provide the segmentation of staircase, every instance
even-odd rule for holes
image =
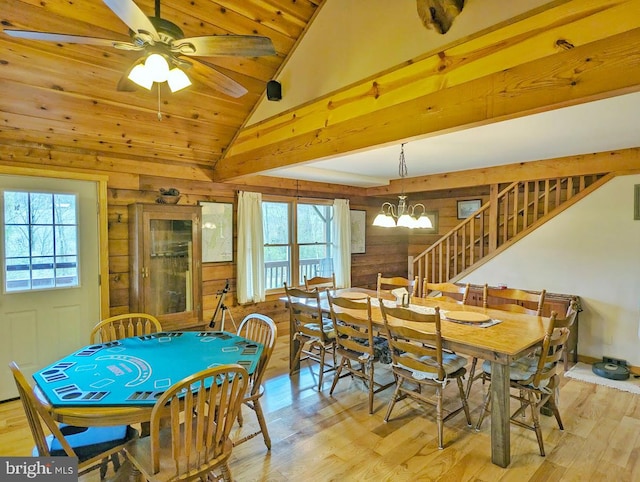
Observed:
[[[451,281],[455,282],[517,241],[602,185],[614,176],[613,174],[594,174],[588,175],[520,181],[513,182],[505,187],[496,184],[491,186],[489,201],[471,216],[463,221],[427,249],[413,259],[413,275],[434,283]]]

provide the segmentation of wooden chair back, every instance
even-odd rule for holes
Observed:
[[[388,292],[394,289],[402,287],[406,288],[411,296],[415,296],[418,288],[418,275],[412,280],[402,277],[383,277],[382,273],[378,273],[377,280],[377,297],[380,298],[381,292]]]
[[[103,343],[130,337],[146,335],[162,331],[162,327],[159,321],[154,316],[144,313],[128,313],[107,318],[94,326],[90,335],[90,344]]]
[[[78,476],[100,467],[100,479],[104,478],[107,468],[108,459],[123,450],[128,441],[137,436],[137,432],[130,427],[77,427],[66,425],[58,425],[49,412],[47,407],[40,401],[17,364],[12,361],[9,366],[14,378],[30,429],[36,446],[37,454],[41,456],[61,456],[63,451],[66,456],[78,458]],[[82,446],[75,448],[72,441],[66,437],[65,432],[70,438],[83,431]],[[120,468],[119,460],[114,462],[115,468]],[[123,436],[120,438],[112,438],[116,433]],[[86,441],[95,441],[92,445]]]
[[[237,332],[238,335],[261,344],[264,346],[262,354],[257,367],[253,374],[249,375],[249,387],[252,395],[259,391],[263,376],[265,372],[274,349],[275,344],[277,337],[277,328],[275,323],[272,319],[265,315],[254,313],[246,316],[239,325]]]
[[[305,274],[304,279],[305,289],[308,291],[313,290],[336,289],[335,274],[330,275],[332,276],[326,277],[322,277],[318,276],[308,279]]]
[[[150,467],[144,467],[158,480],[176,480],[187,476],[189,480],[208,473],[221,465],[228,471],[227,461],[231,454],[233,445],[229,436],[241,406],[248,382],[248,375],[245,369],[239,365],[233,364],[209,368],[187,377],[173,385],[161,395],[155,404],[151,414],[150,429]],[[142,468],[134,450],[130,461],[137,467]],[[168,424],[166,429],[160,429],[164,424]]]
[[[296,288],[289,288],[285,283],[285,290],[288,300],[289,309],[291,320],[291,325],[294,331],[313,338],[318,338],[327,339],[327,335],[324,329],[322,321],[322,313],[320,303],[320,292],[317,290],[307,291]]]
[[[50,452],[43,424],[58,440],[67,456],[76,457],[75,452],[60,430],[57,424],[46,409],[39,401],[35,395],[31,386],[17,364],[12,361],[9,366],[14,378],[30,429],[39,455],[42,456],[50,456]]]
[[[545,299],[546,290],[536,293],[532,293],[518,289],[508,289],[490,288],[485,284],[483,290],[483,304],[484,308],[495,309],[538,316],[542,315],[542,310]],[[519,302],[529,302],[535,304],[536,308],[527,308],[517,303]],[[494,299],[499,298],[498,302],[489,303],[490,298]]]
[[[578,315],[579,307],[577,300],[573,299],[571,300],[564,318],[562,319],[557,318],[554,325],[558,328],[564,327],[572,330]],[[574,334],[569,336],[575,340],[570,348],[568,343],[563,352],[563,362],[565,371],[569,370],[569,351],[573,352],[575,358],[577,355],[577,333]]]
[[[441,327],[439,308],[435,308],[435,314],[419,313],[406,308],[386,306],[380,299],[381,311],[394,365],[405,367],[411,370],[433,374],[437,380],[445,380],[445,371],[443,365]],[[423,357],[432,357],[436,364],[422,362]]]
[[[368,358],[374,359],[374,349],[373,330],[371,314],[371,302],[368,296],[365,302],[352,300],[345,298],[328,296],[331,316],[336,335],[337,353],[348,352],[358,353]]]
[[[556,314],[554,311],[551,316],[539,356],[535,373],[529,379],[517,382],[520,385],[531,385],[534,387],[546,387],[549,383],[551,378],[557,375],[559,361],[563,359],[563,354],[570,332],[569,328],[556,326]]]
[[[468,283],[462,286],[454,283],[429,283],[425,277],[423,282],[422,297],[432,297],[437,298],[442,301],[451,302],[461,304],[466,304],[470,288],[470,284]]]

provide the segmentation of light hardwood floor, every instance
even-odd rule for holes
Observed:
[[[480,431],[467,427],[461,413],[444,425],[445,448],[438,451],[436,428],[433,418],[417,405],[405,401],[398,403],[388,424],[383,421],[391,389],[376,395],[373,415],[368,415],[366,391],[360,383],[346,379],[340,380],[333,396],[328,395],[333,376],[326,376],[324,391],[315,390],[317,380],[304,365],[300,375],[292,378],[288,376],[288,340],[280,336],[266,378],[267,392],[264,407],[272,441],[272,450],[268,452],[260,436],[234,448],[230,468],[236,481],[488,481],[599,481],[634,482],[640,480],[640,396],[596,385],[564,378],[560,396],[560,407],[565,429],[560,431],[552,417],[541,417],[547,457],[540,457],[534,432],[511,426],[512,462],[507,470],[490,463],[490,420],[486,419]],[[0,455],[29,456],[33,444],[19,400],[0,404]],[[484,390],[479,382],[473,387],[470,405],[474,424],[477,419]],[[256,416],[245,407],[245,426],[235,435],[254,428]],[[381,377],[390,376],[385,370],[379,370]]]

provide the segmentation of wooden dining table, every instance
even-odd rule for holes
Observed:
[[[490,361],[492,366],[491,401],[491,461],[501,467],[507,467],[510,463],[510,394],[509,390],[510,374],[509,363],[531,352],[542,343],[550,318],[514,313],[505,311],[440,301],[436,298],[425,298],[413,297],[410,304],[416,307],[439,307],[441,312],[458,311],[480,313],[485,315],[500,322],[487,327],[450,321],[443,316],[441,326],[443,347],[462,354]],[[355,293],[363,293],[375,299],[377,295],[376,291],[362,288],[348,288],[328,291],[333,296]],[[382,326],[383,322],[380,307],[376,304],[372,308],[372,317],[374,325]],[[323,291],[320,298],[320,306],[324,316],[329,316],[330,311],[327,295]],[[290,363],[293,368],[298,361],[293,359],[296,353],[295,341],[291,340],[290,347]],[[384,298],[390,299],[387,293]],[[284,296],[283,301],[289,301]]]

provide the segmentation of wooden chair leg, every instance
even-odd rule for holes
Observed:
[[[270,451],[271,447],[271,440],[268,431],[266,422],[262,408],[259,399],[255,399],[253,407],[257,417],[258,421],[263,437],[266,446]]]
[[[469,372],[467,383],[466,392],[465,394],[467,399],[469,398],[471,387],[474,380],[476,367],[477,365],[478,359],[475,357],[473,357],[471,366]]]
[[[436,396],[437,400],[436,409],[436,414],[438,433],[438,448],[443,450],[443,426],[444,426],[442,405],[443,401],[443,391],[441,387],[436,387]]]
[[[240,407],[237,418],[238,424],[241,428],[243,426],[243,422],[242,407]]]
[[[384,419],[385,422],[388,422],[391,413],[393,409],[398,398],[398,397],[404,378],[397,376],[396,387],[393,395],[389,403]]]
[[[484,418],[489,410],[489,405],[491,401],[491,387],[489,383],[489,388],[485,396],[481,412],[475,427],[476,431],[479,431]]]
[[[329,394],[333,396],[333,393],[338,381],[339,381],[342,370],[345,363],[348,359],[344,358],[343,358],[337,368],[334,377],[330,390]]]
[[[326,352],[325,348],[323,344],[319,344],[320,356],[320,366],[319,375],[318,390],[320,391],[322,390],[324,373],[325,359]]]
[[[464,386],[461,377],[457,377],[457,383],[458,387],[463,409],[466,417],[468,427],[472,427],[472,420],[471,422],[470,412]]]
[[[531,412],[533,423],[533,427],[536,434],[537,439],[541,456],[545,456],[544,446],[542,433],[539,420],[540,409],[540,405],[536,402],[536,397],[533,393],[529,392],[528,396],[529,402],[531,408]]]

